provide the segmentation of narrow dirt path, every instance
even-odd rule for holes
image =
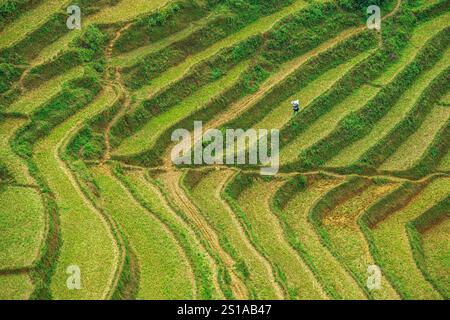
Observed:
[[[182,175],[182,171],[176,168],[171,161],[170,147],[164,158],[164,172],[162,177],[170,197],[178,207],[191,217],[193,221],[199,230],[219,256],[227,268],[230,272],[231,281],[231,285],[234,295],[239,299],[244,299],[248,296],[244,285],[237,276],[234,269],[234,261],[223,249],[220,244],[216,234],[203,219],[194,204],[193,204],[180,185]],[[290,74],[308,60],[316,56],[343,41],[365,30],[366,26],[348,29],[335,38],[321,45],[308,53],[297,58],[288,63],[275,75],[265,82],[255,94],[247,97],[233,105],[218,117],[207,123],[205,130],[212,128],[218,127],[233,119],[253,105],[280,82],[287,78]],[[129,106],[129,96],[121,110],[110,123],[105,131],[105,139],[107,147],[103,161],[110,160],[110,146],[109,135],[111,128],[114,124],[124,113]],[[119,38],[121,33],[128,26],[126,26],[118,31],[108,47],[106,55],[109,60],[111,60],[114,43]],[[394,10],[382,19],[386,19],[393,15],[400,8],[401,0],[399,0]],[[119,70],[116,70],[116,79],[122,89],[123,87]]]
[[[111,152],[110,133],[112,128],[117,122],[125,113],[128,109],[131,104],[131,99],[125,87],[121,73],[119,67],[114,69],[114,80],[112,80],[117,86],[122,93],[124,97],[124,101],[119,111],[108,124],[106,128],[104,133],[105,145],[105,152],[103,157],[102,162],[103,163],[111,158]],[[113,38],[110,42],[107,48],[105,53],[108,64],[111,63],[114,46],[117,41],[125,30],[126,30],[133,24],[129,23],[123,27],[116,32]],[[112,75],[109,76],[112,77]]]
[[[24,84],[25,79],[28,75],[31,70],[32,67],[30,66],[24,71],[20,77],[18,82],[18,86],[22,94],[26,92],[27,89],[26,88]]]
[[[183,212],[189,216],[207,241],[225,265],[230,275],[230,284],[235,297],[240,300],[246,299],[248,295],[245,286],[236,274],[235,263],[229,255],[221,246],[217,236],[213,230],[203,218],[196,207],[191,201],[184,191],[180,184],[183,172],[172,167],[172,170],[168,170],[162,175],[163,181],[167,189],[169,195],[174,202]]]
[[[106,161],[111,159],[111,148],[112,150],[110,139],[110,134],[111,130],[117,122],[118,120],[122,118],[128,109],[131,104],[131,99],[129,95],[124,86],[122,76],[118,68],[117,68],[115,73],[116,77],[116,81],[118,85],[119,91],[124,95],[124,100],[120,109],[117,113],[108,124],[104,131],[105,147],[105,152],[102,159],[102,164]]]
[[[150,182],[147,175],[143,173],[143,180],[148,188],[151,190],[153,190],[160,200],[162,205],[166,211],[171,213],[173,217],[179,225],[183,227],[190,235],[195,242],[198,247],[204,250],[206,258],[211,265],[211,269],[213,273],[213,283],[219,296],[220,294],[222,299],[223,297],[222,293],[220,290],[220,286],[215,275],[218,273],[217,266],[215,262],[199,239],[196,234],[188,224],[176,213],[174,211],[171,205],[168,203],[166,198],[162,195],[160,190]]]

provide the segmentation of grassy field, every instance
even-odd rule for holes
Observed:
[[[408,42],[399,59],[385,70],[370,84],[366,84],[356,90],[349,96],[311,124],[306,130],[292,140],[287,146],[282,149],[280,155],[282,163],[290,163],[296,160],[301,151],[311,146],[331,133],[338,123],[351,113],[357,111],[380,92],[382,86],[392,81],[397,74],[408,64],[412,61],[426,41],[447,25],[449,15],[444,15],[419,25],[414,31],[410,42]],[[346,158],[341,159],[339,155],[327,163],[331,166],[339,166],[346,165]]]
[[[385,170],[396,170],[407,169],[414,165],[418,161],[434,138],[450,117],[450,108],[447,107],[435,106],[431,113],[426,118],[420,128],[411,136],[410,136],[407,141],[379,168]]]
[[[29,297],[33,289],[33,286],[31,282],[29,277],[25,274],[14,274],[10,275],[0,275],[0,285],[2,289],[0,292],[0,300],[27,300]]]
[[[44,242],[47,222],[45,217],[43,204],[39,194],[32,188],[10,187],[0,191],[0,200],[2,204],[0,211],[0,218],[1,224],[0,231],[0,270],[15,269],[19,269],[29,267],[37,260],[40,254],[40,250]]]
[[[266,129],[270,129],[274,128],[279,129],[283,127],[288,122],[292,116],[292,110],[291,101],[300,99],[303,108],[307,107],[313,100],[321,95],[325,92],[332,86],[356,64],[365,59],[371,52],[365,52],[329,71],[320,76],[303,89],[297,92],[277,106],[272,109],[269,114],[266,115],[263,120],[256,124],[253,128]]]
[[[250,242],[242,226],[231,209],[221,197],[222,190],[226,183],[234,176],[234,171],[230,170],[223,171],[219,170],[207,173],[195,186],[190,193],[194,203],[198,206],[208,222],[215,229],[227,251],[238,261],[235,267],[240,271],[252,299],[279,299],[283,297],[283,293],[274,279],[273,270],[269,263]]]
[[[437,75],[448,67],[450,63],[446,57],[450,52],[448,49],[447,52],[441,60],[430,70],[421,75],[409,89],[403,94],[401,99],[393,106],[382,120],[378,122],[371,132],[363,138],[344,149],[333,159],[326,164],[333,167],[349,165],[356,161],[375,143],[382,137],[389,133],[399,121],[408,113],[423,91]]]
[[[327,290],[337,299],[365,299],[366,297],[363,290],[359,287],[357,283],[333,255],[327,250],[310,221],[309,213],[311,209],[324,193],[336,186],[342,181],[331,179],[320,179],[309,183],[307,188],[296,193],[290,201],[284,204],[285,206],[280,213],[280,219],[287,235],[291,242],[310,264],[316,275]]]
[[[0,49],[10,46],[24,37],[29,33],[41,25],[54,13],[61,11],[70,2],[63,0],[45,0],[35,8],[22,14],[14,23],[9,25],[2,31],[2,35],[0,38]]]
[[[280,151],[280,161],[283,163],[289,163],[295,160],[300,152],[314,144],[314,143],[327,136],[342,119],[353,111],[355,111],[362,107],[364,103],[374,97],[379,92],[379,88],[368,85],[364,85],[341,103],[336,106],[317,121],[315,122],[296,138],[287,146]]]
[[[180,121],[199,109],[204,108],[213,98],[233,85],[239,78],[242,72],[246,70],[248,66],[248,62],[243,62],[234,68],[220,79],[205,86],[192,95],[160,115],[152,117],[140,131],[124,140],[115,150],[113,154],[122,155],[127,155],[140,153],[151,148],[158,141],[158,137],[167,129],[172,125]]]
[[[385,85],[392,81],[397,74],[408,64],[413,61],[420,49],[431,38],[448,25],[448,20],[450,17],[450,13],[445,13],[440,16],[434,18],[421,24],[414,29],[410,41],[408,41],[407,45],[403,51],[398,61],[391,66],[377,79],[372,83],[376,85]]]
[[[26,121],[19,119],[4,119],[0,121],[0,156],[1,160],[6,166],[12,175],[13,179],[19,184],[33,184],[34,182],[28,172],[25,162],[16,155],[12,150],[9,144],[10,140],[19,128],[24,125]]]
[[[153,185],[142,173],[130,171],[126,175],[126,180],[135,198],[161,221],[171,230],[186,253],[193,269],[196,283],[196,287],[197,297],[205,299],[214,299],[222,297],[219,286],[215,278],[215,267],[202,245],[198,240],[195,234],[182,218],[178,216],[172,207],[167,202],[164,196],[154,183]]]
[[[98,13],[94,15],[90,18],[90,22],[99,24],[101,23],[103,24],[114,23],[122,21],[127,21],[150,12],[156,9],[163,7],[170,0],[151,0],[153,1],[139,0],[133,1],[132,7],[129,2],[124,0],[120,0],[115,6],[107,6]]]
[[[449,267],[450,261],[450,250],[448,240],[448,235],[450,231],[450,222],[447,217],[441,222],[422,233],[422,244],[424,252],[425,262],[429,273],[436,283],[440,284],[440,286],[445,293],[445,297],[449,297],[450,293],[449,289],[450,281]]]
[[[450,193],[450,155],[447,137],[450,115],[447,76],[449,65],[449,0],[415,1],[379,0],[383,16],[381,31],[367,30],[365,7],[371,1],[347,0],[217,0],[78,0],[82,13],[82,30],[68,30],[64,19],[70,2],[63,0],[23,0],[14,8],[0,0],[0,202],[0,300],[15,299],[154,299],[159,300],[280,299],[284,300],[449,299],[448,197]],[[193,167],[176,166],[171,159],[172,131],[179,128],[192,129],[194,121],[202,121],[205,129],[280,129],[280,169],[275,177],[260,176],[258,165],[201,165]],[[381,289],[368,288],[371,265],[381,268]],[[70,289],[67,284],[72,266],[80,267],[81,289]],[[300,99],[301,111],[293,116],[291,101]]]
[[[445,171],[450,171],[450,153],[449,151],[445,157],[444,157],[442,161],[439,165],[439,169]]]
[[[450,105],[450,92],[446,94],[441,100],[441,104],[446,105],[446,106]]]
[[[123,53],[117,56],[113,57],[111,64],[114,66],[118,66],[124,68],[133,66],[140,62],[140,60],[144,58],[150,54],[158,51],[172,44],[185,38],[209,23],[212,19],[213,14],[212,16],[208,16],[203,19],[184,29],[178,32],[155,43],[148,44],[138,48],[129,52]]]
[[[62,75],[54,78],[38,87],[30,90],[21,95],[19,99],[9,106],[6,110],[6,112],[14,113],[18,113],[28,115],[32,114],[34,110],[38,108],[50,99],[51,97],[56,95],[61,89],[65,82],[76,78],[82,75],[83,71],[82,67],[77,67]]]
[[[109,168],[97,167],[92,169],[94,178],[99,188],[101,197],[99,201],[107,213],[119,224],[139,260],[139,284],[138,299],[193,299],[193,287],[192,274],[184,253],[178,245],[172,235],[163,225],[136,202],[125,188],[112,176]]]
[[[78,125],[105,109],[115,98],[113,93],[105,90],[94,102],[54,129],[51,134],[36,144],[33,157],[41,174],[45,176],[49,187],[55,191],[56,201],[60,210],[60,225],[63,244],[60,250],[58,262],[51,286],[52,292],[55,298],[64,299],[98,299],[108,297],[115,277],[119,257],[117,245],[113,239],[108,225],[101,215],[83,195],[73,177],[59,157],[60,148],[61,144],[68,140],[75,131]],[[78,265],[82,271],[82,290],[69,290],[66,286],[66,268],[72,265]],[[93,252],[92,248],[97,248]]]
[[[438,201],[448,195],[448,188],[450,180],[447,178],[441,178],[434,181],[428,186],[414,199],[404,208],[397,212],[395,212],[372,229],[372,233],[374,244],[378,251],[384,272],[395,288],[407,299],[440,299],[442,298],[434,289],[429,282],[424,279],[422,274],[417,267],[411,252],[408,236],[404,225],[418,216],[432,206]]]
[[[280,20],[293,13],[306,7],[306,3],[302,0],[297,0],[291,5],[271,15],[264,17],[233,34],[221,40],[204,50],[196,54],[191,55],[180,64],[171,68],[162,74],[153,79],[150,85],[144,86],[135,92],[134,93],[138,101],[139,100],[148,97],[175,80],[183,76],[191,67],[200,62],[207,59],[216,54],[223,48],[230,47],[250,37],[268,30]]]
[[[285,283],[290,297],[296,299],[324,299],[326,295],[314,275],[297,253],[289,244],[283,235],[282,226],[270,208],[270,199],[277,188],[281,185],[282,181],[275,183],[271,183],[258,180],[249,188],[244,191],[238,198],[238,203],[247,219],[253,235],[253,240],[261,249],[270,261],[275,265],[278,275]]]
[[[335,254],[338,258],[352,273],[360,284],[365,288],[367,279],[367,270],[368,266],[376,264],[370,252],[369,247],[364,236],[359,229],[358,223],[358,219],[364,211],[369,206],[380,197],[391,191],[396,186],[390,185],[382,185],[380,186],[370,186],[358,194],[332,209],[322,220],[323,228],[327,235],[332,248]],[[370,290],[366,288],[370,296],[376,299],[387,300],[400,298],[384,276],[381,281],[381,289]]]

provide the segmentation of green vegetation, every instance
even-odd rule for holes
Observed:
[[[410,223],[412,228],[409,229],[410,237],[414,240],[415,258],[426,279],[431,282],[434,287],[438,290],[445,299],[449,298],[448,280],[449,248],[446,240],[449,230],[449,221],[447,215],[449,208],[449,198],[447,197],[416,219]]]
[[[111,174],[108,168],[92,168],[94,179],[100,194],[99,200],[105,210],[120,226],[134,251],[138,259],[140,276],[139,283],[138,299],[192,299],[192,284],[189,266],[182,251],[166,228],[143,208],[138,205],[130,195]]]
[[[424,120],[422,124],[408,139],[401,147],[396,150],[396,152],[379,168],[387,170],[396,170],[407,169],[414,165],[414,163],[418,161],[432,141],[435,136],[441,131],[448,121],[450,117],[450,108],[446,108],[435,106],[429,115]]]
[[[241,73],[247,69],[249,63],[243,62],[222,76],[222,70],[215,70],[219,75],[220,79],[205,86],[184,100],[180,101],[166,112],[156,115],[149,121],[145,125],[140,131],[124,140],[117,148],[114,153],[120,156],[125,155],[136,154],[149,149],[155,144],[161,134],[168,129],[171,124],[176,123],[185,118],[194,112],[209,104],[209,102],[233,85],[238,80]],[[216,76],[211,74],[211,77]]]
[[[237,213],[239,219],[249,234],[250,238],[254,244],[265,256],[268,260],[272,263],[279,281],[287,292],[289,298],[294,299],[322,299],[326,296],[313,274],[298,254],[280,234],[283,234],[282,228],[279,222],[270,207],[270,200],[277,187],[281,186],[282,181],[273,182],[263,180],[250,176],[243,176],[238,175],[231,184],[226,188],[229,195],[229,200]]]
[[[2,204],[0,211],[1,232],[0,241],[1,245],[0,256],[0,270],[8,270],[25,268],[30,266],[38,259],[45,235],[46,227],[47,222],[44,213],[43,203],[39,195],[33,188],[10,187],[0,191],[0,200]]]
[[[0,119],[0,155],[1,161],[5,166],[12,178],[16,183],[25,185],[28,184],[33,184],[33,180],[29,174],[25,163],[14,153],[9,144],[10,140],[19,128],[24,125],[25,121],[20,119]]]
[[[393,189],[393,185],[374,185],[361,181],[352,181],[342,185],[336,190],[332,190],[333,197],[325,195],[321,201],[330,201],[331,209],[329,212],[314,211],[312,215],[313,219],[321,219],[315,223],[320,228],[319,232],[328,246],[339,260],[346,266],[361,286],[367,293],[370,298],[379,299],[397,299],[398,296],[384,276],[381,280],[381,290],[371,290],[366,286],[367,278],[367,270],[368,266],[375,264],[365,239],[358,227],[358,219],[367,207],[377,199]]]
[[[132,2],[123,0],[0,0],[0,201],[0,299],[204,299],[449,299],[448,221],[450,180],[449,45],[450,0],[389,0],[136,0]],[[192,132],[194,121],[202,121],[205,128],[280,129],[280,169],[276,177],[260,176],[258,166],[206,165],[182,168],[171,162],[172,132],[180,127]],[[381,31],[366,29],[367,6],[380,5],[383,17]],[[68,30],[66,7],[79,4],[82,12],[82,30]],[[71,265],[81,267],[81,290],[70,290],[67,285]],[[370,265],[381,268],[381,289],[370,288]],[[301,111],[293,116],[291,101],[300,99]]]
[[[20,96],[20,98],[15,101],[8,107],[7,107],[6,111],[10,113],[17,113],[29,115],[32,114],[35,109],[41,106],[51,98],[58,94],[58,93],[63,87],[65,83],[78,77],[82,76],[82,68],[78,67],[71,70],[67,73],[56,77],[33,89]]]
[[[131,172],[120,176],[121,180],[127,187],[133,195],[134,198],[145,208],[152,213],[172,231],[174,236],[182,247],[190,261],[195,276],[198,297],[204,299],[212,299],[220,297],[214,283],[210,262],[205,251],[190,228],[182,218],[178,216],[170,206],[166,204],[166,200],[157,187],[148,181],[142,174]]]
[[[54,14],[60,11],[69,1],[53,0],[43,0],[41,1],[31,1],[40,4],[30,7],[26,6],[27,10],[22,13],[14,22],[7,25],[2,31],[2,36],[0,39],[0,48],[6,48],[21,40],[37,28],[43,25]],[[18,7],[10,6],[12,1],[8,1],[3,4],[10,7],[6,10],[11,10],[20,11]],[[27,1],[19,1],[24,4]],[[5,8],[3,5],[1,10]],[[8,16],[10,16],[8,11]]]
[[[393,81],[386,86],[360,110],[347,116],[330,135],[306,150],[300,156],[299,165],[307,167],[323,165],[346,146],[351,145],[341,152],[349,157],[345,159],[345,163],[351,164],[359,158],[377,139],[395,126],[397,119],[402,118],[430,82],[442,69],[446,68],[446,59],[441,59],[447,46],[445,35],[449,33],[445,30],[430,40],[428,44],[420,53],[413,63],[409,64]],[[434,67],[432,63],[438,61],[441,62]],[[412,85],[411,90],[404,85]],[[401,100],[402,95],[407,98]]]
[[[302,257],[307,265],[314,273],[330,296],[335,299],[366,299],[363,289],[359,288],[357,283],[345,269],[340,265],[338,261],[327,249],[323,244],[310,221],[309,213],[314,205],[324,193],[336,186],[340,181],[335,179],[297,176],[293,178],[278,190],[274,200],[274,205],[277,215],[282,223],[286,237],[290,243]]]
[[[376,252],[377,262],[382,268],[386,276],[402,297],[406,299],[438,299],[442,298],[429,282],[425,280],[423,275],[417,266],[412,252],[407,231],[406,224],[416,218],[425,211],[433,206],[442,199],[448,196],[448,190],[449,178],[441,178],[432,182],[427,186],[413,199],[402,208],[386,217],[370,230],[370,241],[372,241]]]
[[[0,286],[2,289],[0,292],[0,300],[27,300],[30,296],[33,289],[33,285],[31,282],[29,277],[25,274],[13,274],[9,275],[0,275]]]
[[[74,126],[92,117],[108,106],[114,98],[114,94],[106,90],[90,104],[86,104],[85,108],[59,125],[41,140],[39,140],[33,150],[33,160],[36,164],[36,168],[43,177],[48,177],[46,181],[50,190],[55,190],[56,203],[60,211],[60,226],[63,243],[59,251],[58,262],[51,283],[51,290],[54,298],[75,299],[85,298],[90,299],[96,299],[108,297],[117,268],[118,250],[105,220],[82,194],[78,186],[64,164],[59,158],[60,146],[70,138],[71,131]],[[73,291],[66,289],[67,267],[74,264],[78,265],[83,270],[82,283],[82,289]],[[37,133],[45,129],[23,131],[27,133],[36,131]],[[68,112],[62,107],[59,112]],[[53,119],[59,118],[57,113]],[[94,246],[96,250],[88,250]],[[52,119],[47,116],[45,119]]]
[[[233,257],[236,262],[235,267],[240,274],[249,292],[250,299],[275,299],[282,298],[283,294],[277,284],[273,279],[273,271],[270,265],[266,260],[251,243],[248,238],[240,223],[234,214],[221,197],[222,189],[233,175],[233,171],[224,171],[218,170],[204,173],[199,173],[195,171],[190,171],[186,176],[184,181],[190,193],[195,204],[199,207],[201,212],[207,221],[214,229],[218,235],[220,243],[229,254]]]

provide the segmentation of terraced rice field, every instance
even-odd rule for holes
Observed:
[[[450,1],[382,0],[382,31],[368,30],[365,21],[366,1],[290,0],[267,1],[177,0],[136,1],[120,0],[80,1],[82,29],[66,29],[67,1],[43,0],[14,9],[0,27],[0,203],[0,299],[154,299],[158,300],[277,299],[347,299],[352,300],[449,299],[449,225],[450,165],[449,134]],[[214,129],[217,135],[229,129],[279,130],[279,164],[275,177],[260,176],[261,164],[216,164],[174,165],[172,133],[179,128],[194,142],[211,149],[211,144],[194,133],[194,121],[203,121],[203,130]],[[300,111],[293,115],[292,100],[300,100]],[[373,267],[379,271],[373,288]],[[228,154],[217,150],[216,160]]]
[[[422,235],[422,240],[426,265],[429,275],[433,279],[435,284],[440,288],[442,293],[445,297],[449,296],[448,286],[449,276],[448,268],[449,254],[449,250],[447,238],[450,226],[448,220],[441,221],[430,229],[424,231]]]
[[[416,102],[423,91],[438,74],[446,69],[450,64],[447,58],[450,53],[450,50],[447,50],[442,59],[428,72],[418,78],[416,83],[411,86],[404,94],[398,103],[390,109],[388,114],[381,120],[369,134],[362,139],[341,151],[338,156],[328,163],[329,166],[335,167],[348,165],[357,161],[375,143],[393,129],[396,124],[406,115]],[[436,126],[435,122],[432,126]],[[407,167],[401,167],[407,169]]]

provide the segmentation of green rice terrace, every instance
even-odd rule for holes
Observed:
[[[0,300],[45,299],[129,299],[175,300],[317,299],[450,300],[450,0],[0,0]],[[278,155],[276,174],[263,174],[263,156],[252,160],[251,151],[265,139],[272,156]],[[245,139],[223,152],[216,148],[232,128],[259,132],[258,140]],[[174,162],[178,128],[194,145],[182,149],[188,161]],[[380,29],[369,28],[370,4],[381,8]],[[198,151],[211,151],[216,161],[198,161]],[[244,162],[223,161],[244,155]],[[215,133],[209,140],[200,134],[208,131]],[[292,109],[298,99],[299,111]]]

